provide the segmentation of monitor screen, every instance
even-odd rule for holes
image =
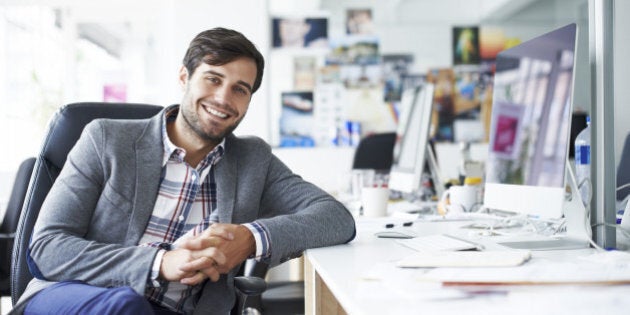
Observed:
[[[401,100],[401,112],[397,132],[397,140],[394,149],[394,160],[390,173],[389,188],[401,192],[412,193],[419,189],[421,184],[421,179],[425,164],[426,150],[430,132],[434,86],[431,84],[424,84],[419,87],[411,88],[404,91]]]
[[[565,193],[565,172],[567,167],[571,120],[576,39],[576,24],[570,24],[499,53],[496,60],[489,150],[486,168],[486,187],[484,197],[484,203],[487,208],[522,213],[551,218],[561,217]]]

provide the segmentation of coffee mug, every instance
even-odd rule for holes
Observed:
[[[462,186],[456,185],[451,187],[446,191],[445,191],[442,197],[442,201],[446,207],[447,212],[455,213],[460,212],[470,212],[473,208],[478,202],[478,188],[474,186],[468,186],[466,185]]]
[[[382,217],[387,215],[387,209],[389,197],[389,189],[386,187],[363,187],[361,191],[361,200],[363,211],[363,215],[367,217]]]

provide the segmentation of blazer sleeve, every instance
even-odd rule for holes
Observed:
[[[103,171],[110,168],[104,167],[103,152],[107,148],[102,125],[97,121],[89,124],[68,156],[66,163],[43,204],[34,230],[30,247],[31,258],[46,281],[80,280],[93,285],[105,287],[126,285],[143,295],[153,260],[157,252],[156,248],[139,247],[129,243],[126,239],[133,203],[116,190],[127,189],[127,187],[114,188],[109,183],[110,176]],[[119,166],[124,168],[124,162]]]
[[[330,195],[315,185],[304,180],[293,172],[273,154],[269,153],[269,161],[267,165],[265,185],[261,200],[261,207],[263,218],[257,220],[267,231],[270,239],[271,249],[270,265],[274,266],[295,257],[299,257],[305,249],[335,245],[350,242],[355,236],[356,232],[354,219],[346,207]]]

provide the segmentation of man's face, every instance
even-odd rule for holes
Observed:
[[[188,129],[201,141],[213,144],[219,143],[224,137],[235,129],[243,118],[248,108],[252,93],[252,89],[256,76],[256,63],[250,58],[240,58],[220,66],[210,65],[203,62],[195,69],[193,75],[189,78],[188,72],[185,67],[181,67],[179,80],[184,90],[184,94],[180,109],[180,113],[184,121],[184,128]]]

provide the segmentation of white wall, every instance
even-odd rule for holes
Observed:
[[[173,1],[170,8],[161,8],[170,12],[165,12],[166,20],[159,28],[164,32],[155,37],[157,44],[157,50],[160,54],[156,63],[150,63],[149,67],[156,66],[160,68],[158,87],[176,87],[163,90],[163,98],[167,104],[179,103],[181,95],[176,79],[176,75],[181,65],[181,61],[190,42],[195,35],[204,30],[219,26],[238,30],[255,43],[263,55],[267,55],[270,39],[267,16],[267,1],[249,0],[215,1],[190,0],[186,1]],[[240,135],[251,134],[259,136],[266,140],[269,139],[269,127],[267,86],[270,82],[264,78],[261,88],[253,96],[247,115],[235,133]],[[269,69],[265,69],[266,76]]]

